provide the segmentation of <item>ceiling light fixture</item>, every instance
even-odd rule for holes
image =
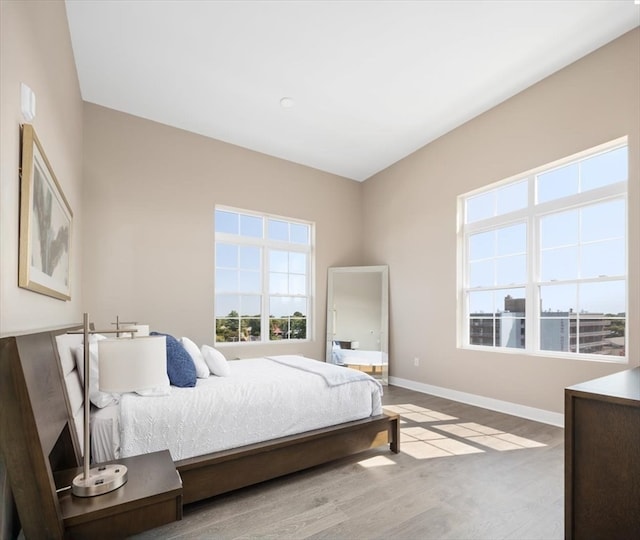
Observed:
[[[291,108],[293,107],[295,103],[293,98],[289,97],[284,97],[280,99],[280,104],[282,108]]]

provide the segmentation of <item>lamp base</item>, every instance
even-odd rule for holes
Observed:
[[[114,490],[120,487],[126,483],[128,478],[126,466],[115,464],[110,465],[104,465],[90,469],[88,478],[84,478],[84,473],[81,473],[74,478],[72,485],[72,494],[79,497],[90,497],[100,495]]]

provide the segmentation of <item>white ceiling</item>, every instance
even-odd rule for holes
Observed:
[[[83,100],[207,136],[352,179],[362,181],[461,124],[640,24],[640,7],[635,0],[532,0],[318,1],[66,0],[71,36]],[[280,107],[282,97],[293,97],[294,107]]]

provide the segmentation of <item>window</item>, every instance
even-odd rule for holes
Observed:
[[[227,208],[217,207],[215,211],[215,300],[216,342],[268,342],[286,340],[304,340],[309,338],[309,314],[311,310],[311,282],[313,225],[311,223]]]
[[[490,348],[503,351],[516,350],[528,353],[610,360],[626,356],[627,266],[627,216],[628,146],[623,138],[472,193],[459,197],[460,274],[461,278],[459,342],[465,348]]]

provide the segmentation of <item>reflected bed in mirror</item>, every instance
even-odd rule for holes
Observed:
[[[326,361],[364,371],[387,384],[389,360],[388,355],[388,268],[385,264],[376,266],[366,266],[330,268],[328,277],[327,346]]]

